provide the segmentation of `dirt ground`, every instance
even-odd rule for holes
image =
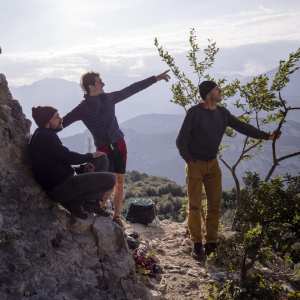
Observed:
[[[139,234],[139,241],[150,251],[156,252],[156,255],[159,260],[159,265],[163,268],[163,273],[159,276],[157,281],[155,278],[148,277],[158,291],[157,297],[152,299],[170,299],[174,300],[189,299],[207,299],[207,293],[206,289],[210,284],[214,282],[209,272],[205,273],[205,262],[196,261],[191,255],[193,243],[190,241],[186,223],[174,223],[168,220],[159,221],[158,227],[152,227],[135,224],[125,223],[126,231],[133,231]]]
[[[181,223],[176,223],[169,220],[164,220],[159,222],[158,226],[146,226],[125,222],[125,232],[136,232],[139,236],[139,240],[141,244],[139,248],[145,247],[150,253],[157,253],[158,263],[162,269],[162,273],[157,278],[143,275],[140,277],[154,290],[152,300],[181,300],[188,299],[192,300],[204,299],[208,299],[207,287],[217,281],[222,282],[230,277],[239,278],[237,274],[232,274],[213,268],[205,270],[205,261],[197,261],[191,255],[193,245],[190,239],[188,231],[187,222]],[[274,261],[264,266],[256,265],[249,270],[249,274],[261,273],[270,283],[274,282],[281,285],[282,289],[282,295],[285,297],[294,290],[299,290],[300,282],[293,276],[296,274],[289,275],[286,270],[284,260],[274,255]],[[234,233],[227,228],[220,233],[223,238],[231,238]]]

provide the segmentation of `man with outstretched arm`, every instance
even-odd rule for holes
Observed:
[[[116,181],[115,175],[108,172],[102,172],[108,170],[108,161],[105,153],[99,152],[81,154],[71,151],[63,145],[56,133],[63,129],[62,120],[56,108],[49,106],[32,107],[32,116],[38,126],[30,140],[30,150],[33,174],[38,183],[43,187],[52,200],[58,202],[77,218],[86,219],[88,216],[84,210],[90,211],[102,216],[110,216],[100,207],[99,202],[105,193],[111,193]],[[81,165],[75,168],[71,165]]]
[[[277,131],[275,131],[271,134],[259,130],[251,125],[239,120],[234,116],[223,106],[217,104],[222,101],[221,94],[221,90],[214,81],[203,81],[199,86],[199,91],[203,102],[191,107],[187,112],[176,140],[176,144],[182,157],[186,163],[186,178],[189,206],[188,223],[191,239],[194,245],[192,254],[194,258],[199,259],[203,258],[204,254],[202,247],[201,217],[202,199],[202,185],[204,185],[207,205],[205,220],[205,254],[208,255],[214,251],[218,245],[218,228],[221,211],[220,209],[222,194],[222,174],[216,157],[218,152],[221,141],[227,126],[231,127],[240,133],[255,139],[273,140]],[[279,133],[277,139],[282,134]]]
[[[115,105],[133,95],[149,87],[158,81],[162,80],[169,81],[170,77],[168,74],[169,70],[157,76],[153,76],[141,81],[135,83],[119,91],[109,93],[105,93],[103,89],[105,85],[99,74],[92,71],[82,75],[80,84],[85,94],[85,99],[76,107],[63,118],[63,126],[66,127],[76,121],[81,120],[87,127],[93,135],[94,143],[98,150],[106,153],[109,161],[109,172],[115,173],[116,177],[116,184],[114,190],[114,211],[113,220],[118,224],[123,227],[123,223],[119,216],[123,198],[123,186],[126,169],[127,151],[123,133],[120,129],[115,113]],[[103,197],[102,206],[104,206],[109,197]]]

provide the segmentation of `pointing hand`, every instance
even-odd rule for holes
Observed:
[[[168,82],[171,77],[170,78],[169,74],[166,74],[171,70],[168,70],[162,73],[163,74],[158,75],[155,77],[157,81],[164,80],[167,82]]]

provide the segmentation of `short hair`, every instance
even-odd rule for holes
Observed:
[[[90,92],[89,85],[95,85],[95,77],[100,77],[100,73],[92,71],[86,73],[81,76],[80,85],[85,94],[89,95]]]

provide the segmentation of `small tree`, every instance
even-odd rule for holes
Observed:
[[[290,110],[300,109],[296,107],[295,108],[287,107],[286,102],[281,96],[281,92],[286,86],[290,79],[290,75],[300,68],[298,67],[294,67],[300,56],[300,47],[297,52],[289,54],[289,61],[280,61],[279,67],[274,79],[270,88],[268,87],[269,79],[267,75],[262,75],[253,78],[252,82],[246,84],[246,85],[239,87],[240,95],[244,103],[241,103],[241,100],[236,101],[235,105],[242,109],[243,113],[239,118],[248,123],[253,119],[257,128],[261,130],[261,126],[272,122],[279,121],[277,132],[279,132],[286,120],[286,116]],[[236,173],[236,168],[240,162],[251,159],[264,146],[261,140],[250,139],[246,137],[243,143],[243,148],[237,160],[233,166],[229,166],[223,158],[221,151],[225,149],[223,145],[219,154],[220,159],[231,172],[234,179],[237,190],[237,212],[241,206],[241,200],[240,185]],[[269,180],[279,162],[286,159],[300,154],[298,151],[282,157],[277,158],[276,153],[276,137],[272,143],[273,165],[265,179],[267,181]],[[266,112],[270,113],[265,117],[260,116]],[[235,134],[231,133],[230,137],[235,137]],[[255,152],[251,152],[249,152],[255,148]],[[280,109],[276,112],[273,112],[277,109]]]

